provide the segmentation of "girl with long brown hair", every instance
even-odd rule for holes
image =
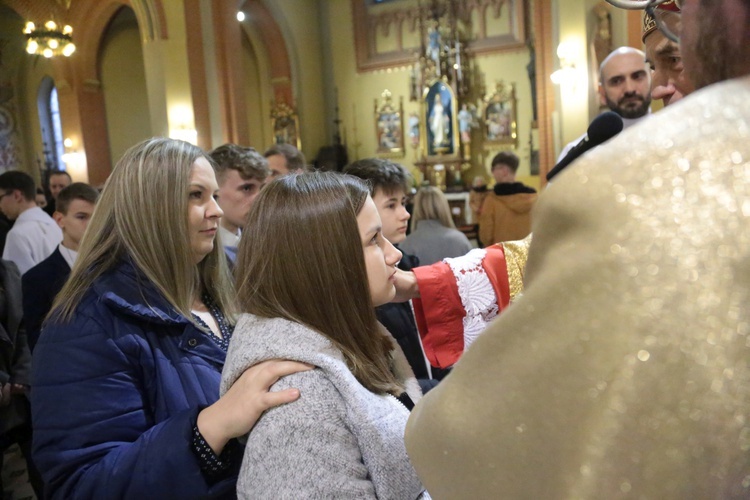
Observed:
[[[270,410],[261,418],[249,436],[238,483],[238,495],[243,498],[325,498],[336,496],[351,498],[418,498],[424,491],[410,464],[402,441],[409,407],[422,395],[399,345],[376,320],[374,307],[394,299],[394,277],[401,254],[383,237],[381,221],[366,184],[354,177],[331,173],[310,173],[282,177],[265,186],[252,209],[240,247],[236,271],[239,305],[244,313],[238,321],[223,376],[222,391],[231,390],[238,377],[246,368],[268,359],[279,358],[301,361],[317,368],[312,371],[286,377],[274,386],[274,390],[299,387],[303,394],[299,401]]]

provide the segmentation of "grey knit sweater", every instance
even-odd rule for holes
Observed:
[[[342,353],[322,335],[302,325],[280,318],[268,319],[246,314],[239,319],[229,348],[220,390],[223,395],[245,369],[267,359],[291,359],[315,365],[317,369],[285,377],[273,386],[272,391],[294,387],[302,392],[299,400],[267,411],[249,435],[237,487],[239,498],[258,499],[340,498],[417,499],[424,490],[408,459],[403,440],[408,411],[395,397],[373,394],[359,383],[345,364]],[[406,384],[407,392],[415,403],[422,395],[406,360],[394,340],[394,373]]]

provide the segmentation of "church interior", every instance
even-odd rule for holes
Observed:
[[[597,70],[603,56],[623,44],[640,48],[641,11],[625,11],[598,0],[244,0],[3,0],[0,4],[0,65],[0,170],[20,169],[40,180],[48,169],[66,169],[74,180],[101,186],[125,149],[153,135],[185,139],[207,150],[229,141],[261,150],[282,141],[299,147],[311,164],[327,170],[364,157],[388,157],[410,169],[418,185],[425,181],[449,192],[465,192],[475,177],[489,178],[490,159],[499,151],[512,150],[520,157],[519,179],[539,188],[562,146],[580,135],[600,110],[597,94]],[[430,120],[435,92],[443,92],[448,135],[442,145],[436,145]],[[66,39],[30,47],[30,26],[60,32]]]
[[[369,157],[387,158],[407,168],[415,186],[434,185],[446,194],[457,226],[464,231],[473,224],[468,192],[477,180],[493,185],[492,160],[499,152],[510,151],[520,159],[516,180],[541,191],[564,146],[579,137],[603,110],[598,92],[599,67],[606,55],[621,46],[641,48],[642,11],[617,9],[603,0],[0,0],[0,173],[20,169],[44,187],[51,171],[65,170],[72,179],[101,189],[120,158],[132,146],[153,136],[187,140],[207,151],[226,143],[252,147],[261,153],[274,144],[289,144],[301,150],[312,168],[341,171],[346,164]],[[14,498],[33,498],[29,484],[20,484]],[[13,448],[7,458],[18,465],[21,454]]]

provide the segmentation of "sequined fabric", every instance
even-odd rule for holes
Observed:
[[[435,498],[574,498],[597,499],[638,498],[750,498],[750,201],[750,79],[746,78],[706,88],[665,110],[589,154],[567,171],[541,196],[534,219],[524,294],[465,353],[451,375],[417,405],[408,423],[406,441],[410,457],[425,486]]]
[[[502,243],[504,250],[506,261],[510,295],[511,301],[515,301],[523,290],[523,279],[525,267],[527,262],[529,247],[532,239],[532,235],[530,235],[522,240]]]

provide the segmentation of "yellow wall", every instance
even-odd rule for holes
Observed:
[[[272,144],[272,133],[270,111],[271,92],[269,79],[270,75],[267,62],[263,59],[264,54],[262,50],[256,50],[256,46],[262,49],[262,45],[257,39],[243,36],[243,73],[245,82],[247,118],[250,140],[250,145],[262,153]]]
[[[364,73],[357,73],[351,0],[261,0],[271,12],[285,39],[291,62],[293,91],[300,119],[300,132],[303,152],[312,160],[320,147],[331,143],[333,88],[337,88],[342,132],[352,160],[374,155],[377,147],[373,103],[386,88],[392,92],[395,104],[404,97],[404,118],[419,110],[419,103],[408,101],[410,70],[408,66]],[[104,51],[103,76],[113,160],[117,160],[127,146],[151,135],[165,135],[178,126],[194,128],[186,46],[184,7],[182,2],[163,2],[169,38],[151,40],[131,28],[121,34],[122,42],[113,41]],[[474,58],[488,90],[499,80],[515,83],[517,95],[518,153],[521,159],[520,178],[529,175],[529,147],[531,119],[531,90],[526,68],[529,58],[528,50],[524,48]],[[262,151],[270,142],[270,87],[267,55],[255,34],[249,33],[244,45],[243,65],[247,76],[246,110],[252,145]],[[36,93],[42,77],[52,73],[51,63],[40,58],[24,60],[23,91],[19,97],[20,114],[25,116],[23,131],[25,168],[33,170],[36,151],[42,150],[36,115]],[[576,92],[559,91],[556,109],[556,136],[559,147],[580,135],[589,123],[592,111],[591,96],[596,84],[589,78]],[[555,43],[570,38],[578,40],[584,73],[588,63],[586,45],[590,9],[598,0],[554,0]],[[470,182],[475,175],[484,175],[489,181],[488,162],[497,150],[479,150],[479,142],[472,143],[472,169],[464,174],[464,182]],[[628,25],[622,12],[612,8],[614,47],[624,43]],[[210,99],[212,138],[221,127],[216,109],[219,101]],[[405,137],[406,155],[396,159],[412,169],[416,154]],[[411,4],[416,5],[417,0],[406,0],[374,7],[385,10]],[[393,37],[377,35],[380,49],[393,48]],[[404,29],[405,45],[415,45],[417,34]],[[489,24],[488,33],[495,34],[505,31],[504,23]],[[128,68],[121,81],[110,76],[119,68]],[[57,81],[58,91],[62,94],[71,90],[67,82]],[[128,98],[117,102],[113,96],[127,87]],[[213,44],[207,31],[204,43]],[[205,64],[212,66],[210,57]]]
[[[286,42],[291,59],[294,94],[300,119],[300,133],[302,150],[309,162],[315,158],[320,147],[330,143],[331,139],[327,134],[328,121],[333,120],[333,116],[327,116],[325,112],[323,72],[322,67],[322,50],[318,3],[314,1],[286,0],[272,0],[265,3],[279,25]]]
[[[410,66],[401,67],[362,73],[357,73],[351,5],[350,0],[328,0],[327,6],[333,51],[333,77],[338,90],[343,131],[348,149],[350,161],[375,155],[377,147],[374,113],[374,99],[379,99],[385,88],[393,93],[393,102],[397,104],[400,97],[404,98],[404,123],[411,112],[420,112],[419,102],[409,102],[409,88]],[[515,83],[518,103],[517,116],[519,144],[516,152],[521,159],[519,175],[529,175],[529,137],[532,119],[531,88],[526,68],[529,61],[529,49],[524,48],[475,57],[479,72],[483,74],[486,88],[493,89],[496,81],[503,80],[507,83]],[[490,181],[489,162],[498,149],[476,151],[478,146],[472,143],[472,168],[462,176],[465,183],[470,183],[474,176],[483,175]],[[422,176],[414,165],[417,153],[409,144],[406,136],[407,150],[404,158],[394,158],[412,171],[418,182]],[[488,32],[501,32],[503,27],[489,23]]]
[[[521,160],[518,172],[519,176],[530,176],[530,137],[533,115],[531,87],[526,68],[530,56],[527,48],[517,50],[485,56],[477,56],[477,62],[481,72],[486,75],[485,79],[487,88],[491,89],[496,81],[503,80],[507,83],[511,82],[516,83],[518,148],[514,150]],[[479,165],[474,165],[468,176],[464,176],[465,180],[471,181],[474,176],[483,174],[490,182],[493,177],[489,174],[492,157],[500,150],[496,149],[486,149],[478,160]],[[486,171],[481,170],[483,165]]]
[[[105,37],[101,54],[101,71],[100,75],[104,94],[112,165],[114,166],[126,150],[135,144],[153,135],[150,124],[143,56],[141,50],[139,29],[132,12],[118,15]]]
[[[166,110],[168,121],[168,134],[174,137],[174,131],[178,131],[182,128],[195,129],[187,54],[187,35],[183,2],[173,1],[162,1],[168,26],[169,39],[163,41],[159,40],[151,42],[146,45],[152,45],[159,58],[154,62],[160,66],[149,74],[147,70],[147,78],[153,78],[156,84],[161,82],[166,90],[158,93],[165,101]],[[162,133],[154,119],[152,114],[151,123],[155,133]],[[152,104],[152,111],[160,114],[161,110],[153,110]],[[154,93],[149,93],[150,100]]]

